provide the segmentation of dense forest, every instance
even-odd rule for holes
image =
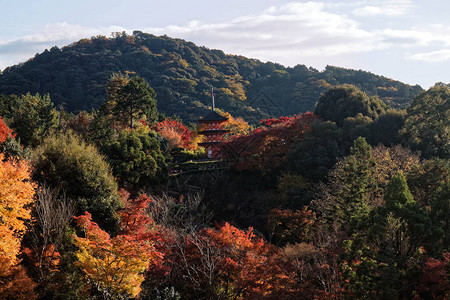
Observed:
[[[221,50],[211,50],[182,40],[135,31],[132,35],[117,32],[110,38],[100,36],[81,40],[61,49],[54,47],[36,56],[25,63],[7,68],[0,75],[0,94],[49,93],[56,106],[62,105],[68,111],[88,110],[99,107],[105,97],[106,83],[113,73],[126,72],[138,75],[145,79],[157,93],[158,109],[169,116],[175,114],[187,121],[194,120],[203,115],[210,104],[210,88],[214,86],[218,105],[235,116],[244,116],[254,124],[262,118],[276,117],[312,111],[321,93],[333,86],[345,84],[355,85],[370,96],[377,96],[392,108],[405,108],[417,94],[423,91],[420,86],[412,86],[364,71],[358,71],[329,66],[322,72],[299,64],[291,69],[272,62],[264,63],[260,61],[239,56],[225,55]]]
[[[226,55],[219,51],[200,48],[182,41],[135,32],[133,36],[119,35],[109,39],[98,37],[38,55],[23,65],[6,69],[0,78],[0,172],[0,299],[424,299],[449,299],[450,288],[450,84],[439,83],[425,91],[364,72],[328,67],[323,73],[301,66],[292,68]],[[219,104],[216,112],[227,119],[221,126],[226,132],[214,158],[208,159],[203,146],[205,126],[195,120],[207,113],[212,84]],[[244,105],[261,90],[272,101],[265,111]],[[305,89],[298,98],[293,97],[296,89]],[[65,110],[58,107],[64,100]]]

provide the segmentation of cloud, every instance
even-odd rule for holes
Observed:
[[[411,11],[411,10],[417,6],[410,0],[389,0],[385,1],[371,1],[369,5],[364,6],[355,8],[352,12],[355,15],[360,17],[379,16],[383,15],[384,16],[401,16],[408,15]]]
[[[61,47],[83,38],[88,38],[97,35],[108,35],[112,32],[125,31],[123,27],[117,26],[113,26],[94,28],[70,24],[63,22],[62,23],[48,24],[41,29],[39,33],[23,36],[22,38],[13,40],[0,40],[0,56],[4,57],[0,62],[0,69],[4,69],[6,67],[26,60],[38,53],[55,46]]]
[[[441,50],[434,51],[423,53],[419,53],[408,56],[407,58],[413,60],[422,61],[430,63],[442,62],[446,61],[450,61],[450,49],[443,49]]]
[[[431,59],[426,55],[430,53],[439,54],[440,59],[448,59],[445,53],[450,44],[450,27],[437,24],[419,28],[400,29],[390,28],[388,22],[377,22],[375,28],[367,29],[358,16],[399,16],[410,12],[415,7],[411,0],[362,0],[349,2],[319,2],[315,1],[303,2],[293,2],[278,6],[272,6],[258,14],[243,16],[222,23],[205,23],[199,20],[193,20],[183,25],[172,25],[164,27],[140,28],[126,28],[119,26],[98,27],[94,28],[65,23],[48,24],[38,33],[24,36],[20,39],[9,41],[0,41],[0,56],[3,55],[0,67],[23,61],[37,53],[55,45],[64,46],[80,39],[102,34],[108,36],[111,32],[124,31],[129,33],[135,29],[159,35],[165,34],[169,36],[185,39],[210,48],[217,48],[229,53],[273,61],[292,66],[299,63],[303,63],[317,67],[322,67],[327,64],[336,64],[346,59],[356,60],[358,55],[388,50],[399,51],[406,49],[417,48],[414,52],[419,52],[421,48],[428,48],[421,53],[405,56],[409,59],[422,60]]]
[[[384,47],[379,37],[372,32],[360,28],[360,24],[344,15],[328,11],[326,3],[316,2],[294,2],[279,6],[273,6],[258,15],[240,17],[226,23],[210,24],[205,24],[198,21],[191,22],[185,26],[171,26],[163,28],[148,28],[144,31],[160,34],[165,34],[190,40],[210,47],[222,49],[226,52],[256,57],[263,60],[271,60],[290,65],[304,61],[309,57],[316,56],[327,57],[372,51]]]

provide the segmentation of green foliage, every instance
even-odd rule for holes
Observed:
[[[320,94],[330,87],[345,84],[353,84],[371,96],[377,96],[393,107],[405,107],[412,98],[423,90],[418,86],[411,86],[363,71],[352,70],[329,66],[322,72],[299,64],[292,68],[269,62],[265,63],[240,56],[226,55],[221,50],[211,50],[182,40],[135,31],[132,35],[120,33],[109,38],[103,37],[95,37],[81,40],[61,49],[54,47],[39,54],[22,65],[6,68],[0,75],[0,93],[8,94],[37,93],[50,93],[54,102],[58,105],[64,102],[69,111],[97,108],[105,98],[108,81],[114,73],[127,71],[140,76],[150,83],[157,93],[158,109],[168,115],[177,114],[184,120],[195,120],[204,115],[210,103],[210,87],[215,86],[217,105],[235,116],[246,115],[246,120],[256,124],[261,118],[269,118],[300,113],[313,110]]]
[[[162,183],[167,180],[167,167],[166,160],[161,151],[160,144],[160,140],[155,132],[149,131],[148,127],[142,127],[138,129],[129,131],[125,130],[120,133],[118,139],[110,145],[105,148],[105,152],[113,169],[113,172],[119,179],[120,184],[124,186],[132,186],[136,188],[140,188],[155,184]]]
[[[35,146],[57,125],[56,113],[49,95],[41,96],[39,94],[33,95],[29,93],[20,97],[17,101],[17,105],[14,109],[12,122],[11,125],[21,142],[25,146]]]
[[[12,119],[17,108],[19,104],[19,98],[15,95],[8,95],[10,96],[4,95],[0,95],[0,116],[4,118],[5,119]]]
[[[328,214],[336,221],[342,224],[355,224],[362,219],[367,216],[370,210],[370,194],[373,190],[374,180],[375,162],[372,157],[371,152],[371,147],[367,143],[364,138],[359,138],[354,142],[354,146],[350,150],[350,155],[339,164],[331,175],[330,180],[334,180],[336,185],[335,195],[328,204],[331,205],[326,209]]]
[[[279,193],[279,197],[281,206],[285,208],[295,209],[299,209],[304,206],[309,204],[312,197],[312,193],[310,190],[312,185],[307,179],[302,176],[291,173],[282,173],[279,178],[277,189]]]
[[[386,146],[390,146],[395,145],[400,143],[399,134],[400,129],[403,127],[405,116],[406,118],[406,111],[402,110],[397,110],[389,109],[385,113],[381,115],[373,122],[369,124],[370,136],[369,134],[368,139],[369,143],[373,145],[377,145],[381,143]]]
[[[442,235],[440,241],[438,245],[436,245],[437,251],[435,252],[439,253],[450,252],[450,180],[441,185],[434,194],[431,203],[431,212],[430,214],[433,220],[433,223],[437,225],[441,230]]]
[[[345,259],[343,276],[349,281],[350,289],[354,291],[358,298],[367,298],[384,299],[388,297],[398,298],[411,297],[411,284],[419,274],[419,260],[423,252],[422,247],[432,246],[438,237],[439,229],[433,223],[427,212],[421,209],[410,192],[403,174],[399,172],[391,181],[387,188],[385,196],[385,204],[372,210],[366,219],[360,223],[360,233],[353,235],[353,241],[347,241],[343,258]]]
[[[373,120],[377,118],[380,114],[384,113],[386,106],[382,101],[374,97],[369,98],[366,94],[354,86],[348,85],[342,85],[344,86],[333,87],[321,96],[316,106],[315,111],[322,119],[335,122],[339,126],[343,126],[345,118],[356,117],[360,114],[365,117],[368,117]]]
[[[5,158],[10,159],[16,160],[25,159],[29,159],[30,157],[30,152],[28,148],[23,148],[18,141],[14,138],[10,136],[9,136],[1,146],[0,148],[0,152],[4,152]]]
[[[450,158],[450,87],[437,85],[422,93],[416,97],[411,105],[408,109],[408,114],[403,127],[400,132],[402,136],[404,143],[415,150],[420,150],[424,158],[429,158],[434,156],[447,159]]]
[[[443,183],[450,182],[450,160],[435,159],[426,161],[412,168],[408,173],[407,179],[412,193],[414,197],[421,207],[428,209],[430,208],[431,199],[434,197],[434,194]]]
[[[343,152],[341,148],[342,142],[342,130],[338,128],[334,122],[325,121],[317,121],[312,124],[310,129],[305,134],[304,138],[294,141],[287,155],[287,165],[289,169],[304,176],[309,179],[316,181],[324,179],[331,168],[337,161],[338,157],[342,156]]]
[[[40,182],[44,182],[54,187],[57,187],[65,191],[68,198],[73,199],[76,203],[77,214],[81,214],[85,211],[91,212],[94,218],[102,227],[111,232],[117,230],[118,218],[115,212],[121,205],[119,199],[117,191],[117,184],[114,179],[109,166],[94,146],[87,144],[78,137],[69,132],[69,133],[48,136],[37,149],[33,152],[34,179]]]
[[[142,77],[137,76],[132,78],[129,82],[118,90],[116,102],[112,108],[112,112],[115,117],[121,120],[126,124],[129,124],[130,128],[133,129],[133,121],[135,122],[140,118],[145,117],[147,123],[152,123],[156,121],[158,117],[155,98],[156,94],[155,92]]]

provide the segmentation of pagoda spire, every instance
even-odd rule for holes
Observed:
[[[211,90],[212,102],[212,109],[214,112],[215,108],[215,103],[214,94],[214,90],[213,86],[211,86]]]

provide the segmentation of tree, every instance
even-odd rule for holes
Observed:
[[[60,259],[60,253],[65,233],[73,217],[75,209],[72,201],[68,200],[64,193],[60,190],[51,188],[45,185],[43,185],[38,188],[36,195],[34,204],[33,215],[35,221],[32,228],[27,236],[27,244],[31,247],[32,253],[32,259],[38,271],[38,280],[41,285],[46,285],[57,270]]]
[[[421,209],[410,192],[403,174],[399,172],[390,182],[386,191],[384,205],[373,209],[365,220],[360,223],[359,232],[353,235],[352,240],[346,241],[344,257],[344,276],[349,282],[350,288],[359,297],[366,297],[373,294],[381,298],[394,296],[396,298],[410,297],[412,283],[420,270],[418,264],[423,253],[423,247],[427,251],[437,240],[439,229],[433,223],[427,212]]]
[[[450,281],[449,276],[450,257],[450,253],[448,252],[443,254],[443,259],[428,258],[425,263],[425,267],[421,278],[419,283],[414,287],[421,299],[430,299],[445,300],[449,298],[450,294]]]
[[[3,121],[1,117],[0,118],[0,145],[4,143],[7,139],[9,137],[14,137],[13,130],[10,129]]]
[[[439,188],[443,184],[450,181],[450,160],[439,159],[425,160],[420,164],[413,166],[407,173],[407,179],[411,192],[416,200],[422,208],[429,210],[431,202]]]
[[[69,133],[55,134],[46,138],[39,147],[37,147],[33,154],[33,178],[42,183],[45,183],[54,188],[59,188],[65,191],[67,198],[72,199],[75,204],[77,215],[87,210],[91,212],[95,221],[103,228],[113,233],[117,228],[118,222],[118,217],[115,212],[121,205],[117,191],[117,185],[111,171],[109,166],[94,146],[87,144],[78,137],[69,131]]]
[[[164,273],[162,264],[163,254],[155,248],[156,243],[160,243],[160,236],[158,231],[155,227],[152,219],[147,214],[148,206],[153,200],[144,194],[134,199],[129,199],[129,194],[122,189],[122,195],[125,206],[120,210],[121,222],[120,230],[116,236],[111,238],[108,234],[100,229],[97,224],[91,221],[90,215],[87,211],[84,215],[75,218],[78,225],[83,229],[86,238],[74,236],[74,242],[78,249],[76,255],[79,261],[75,264],[80,266],[85,274],[92,282],[94,286],[106,296],[112,298],[123,298],[127,296],[136,297],[141,290],[141,285],[144,280],[143,274],[149,267],[160,275]]]
[[[186,291],[191,298],[222,299],[251,299],[268,298],[287,293],[286,287],[290,280],[275,261],[273,255],[275,251],[273,247],[255,236],[251,228],[246,232],[226,223],[218,229],[206,228],[197,233],[193,232],[185,237],[186,243],[179,246],[180,264],[179,268],[185,289],[187,285],[190,289]]]
[[[37,146],[44,137],[50,133],[50,129],[56,127],[56,113],[49,95],[40,96],[39,94],[33,95],[27,93],[26,95],[22,95],[18,101],[18,106],[15,111],[11,125],[21,142],[25,146]]]
[[[334,122],[325,121],[317,121],[311,124],[311,129],[307,131],[302,139],[295,140],[289,150],[287,157],[287,164],[289,169],[304,176],[309,179],[317,181],[325,178],[329,171],[336,163],[339,157],[343,156],[342,141],[342,130],[338,128]]]
[[[235,167],[239,170],[256,170],[266,174],[271,170],[278,167],[284,163],[288,151],[295,139],[300,139],[309,129],[312,122],[317,119],[317,116],[311,113],[306,113],[301,115],[292,117],[282,117],[278,119],[272,119],[262,120],[261,126],[248,134],[244,136],[237,136],[222,145],[222,152],[225,157],[236,162]]]
[[[431,202],[431,212],[430,214],[434,224],[441,229],[441,237],[438,243],[434,245],[437,250],[436,253],[446,252],[450,251],[450,191],[450,181],[447,181],[440,186],[433,195]]]
[[[321,119],[335,122],[338,126],[342,126],[345,119],[349,117],[355,117],[359,114],[374,119],[385,111],[385,104],[376,97],[369,98],[366,94],[354,86],[345,84],[345,85],[330,88],[328,91],[321,95],[314,111]]]
[[[159,253],[154,251],[154,247],[149,243],[136,240],[132,236],[126,235],[118,235],[112,239],[108,233],[99,228],[97,224],[91,220],[91,215],[87,212],[83,215],[75,218],[77,223],[82,229],[86,237],[73,236],[75,245],[79,248],[76,254],[78,260],[77,264],[90,280],[92,285],[96,287],[105,297],[113,299],[120,299],[126,297],[136,297],[140,291],[140,286],[144,279],[143,273],[147,268],[153,259],[159,257]]]
[[[152,128],[159,133],[164,138],[168,141],[168,146],[169,150],[178,147],[189,148],[191,145],[191,140],[192,134],[189,129],[182,124],[178,120],[165,119],[164,121],[158,122]]]
[[[156,133],[149,130],[147,126],[142,128],[136,129],[130,131],[124,130],[120,133],[118,139],[106,148],[105,152],[112,167],[114,173],[119,179],[120,185],[139,188],[164,182],[167,178],[167,167],[166,160],[161,151],[160,142]]]
[[[405,144],[415,150],[420,150],[423,157],[428,158],[435,156],[446,159],[450,158],[450,135],[449,131],[450,125],[450,87],[446,86],[434,86],[427,91],[422,93],[416,97],[410,107],[408,108],[405,123],[400,132],[402,138]]]
[[[32,204],[35,191],[35,186],[30,179],[31,175],[29,165],[23,161],[18,162],[4,161],[4,155],[0,153],[0,276],[5,276],[9,274],[10,268],[15,266],[18,262],[18,256],[23,235],[26,230],[26,222],[30,220],[31,216],[30,205]]]
[[[369,134],[368,140],[371,145],[377,145],[381,143],[386,146],[390,146],[400,144],[399,132],[403,126],[406,115],[406,110],[396,110],[390,109],[385,112],[387,113],[382,114],[373,122],[369,124],[370,136]]]
[[[243,118],[239,117],[235,118],[229,113],[222,110],[215,108],[216,112],[217,112],[224,117],[229,119],[220,126],[225,130],[229,130],[229,133],[225,135],[225,138],[236,135],[245,135],[249,133],[251,128],[250,127],[250,126]]]
[[[350,150],[350,155],[345,158],[336,165],[329,175],[329,185],[323,185],[319,195],[319,199],[315,200],[314,204],[330,221],[337,222],[346,227],[351,223],[356,223],[367,215],[373,205],[371,202],[371,194],[377,191],[374,178],[376,162],[374,160],[371,153],[371,147],[367,143],[364,138],[359,138],[354,141],[354,145]]]
[[[304,209],[295,211],[287,209],[286,210],[278,209],[274,209],[270,211],[267,224],[269,235],[273,240],[272,242],[278,242],[275,244],[280,244],[284,245],[288,243],[293,244],[309,241],[312,228],[316,220],[315,212],[314,213],[306,207],[302,208]]]
[[[123,120],[125,124],[129,124],[131,129],[133,129],[133,121],[144,116],[148,123],[152,123],[156,121],[158,116],[156,104],[156,94],[155,92],[142,77],[136,76],[129,80],[129,82],[118,90],[116,102],[113,108],[113,113],[119,120]]]

